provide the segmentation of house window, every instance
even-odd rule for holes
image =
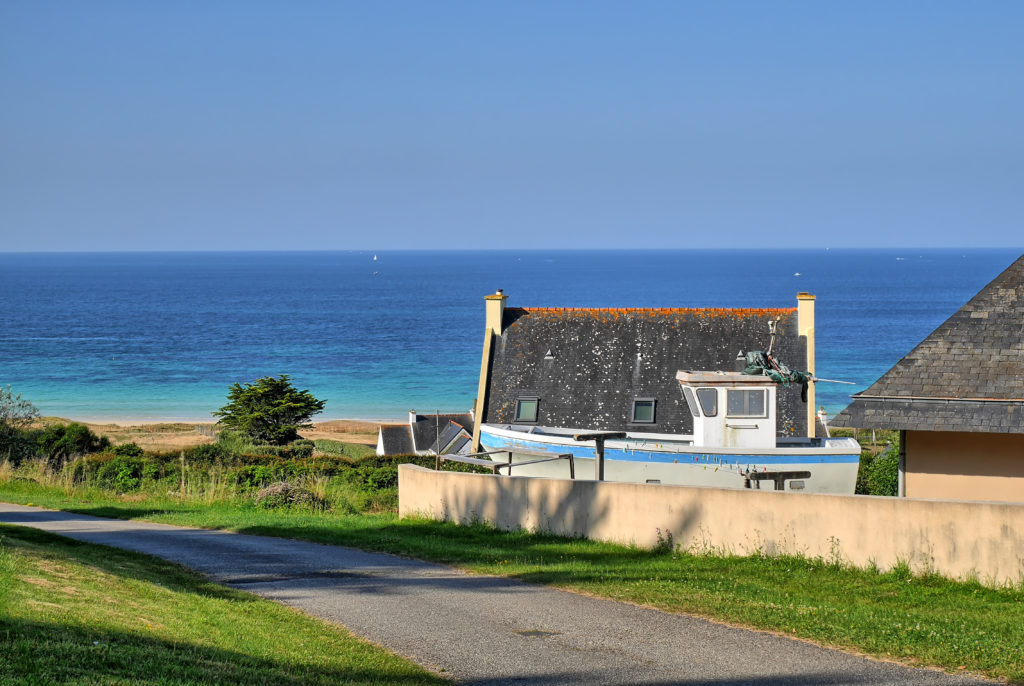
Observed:
[[[641,399],[634,399],[632,413],[632,423],[655,423],[655,399],[651,398],[643,398]]]
[[[731,417],[765,417],[765,389],[749,390],[727,389],[727,415]]]
[[[683,392],[686,403],[691,412],[694,417],[699,417],[700,415],[698,408],[697,402],[692,390],[688,387],[683,386]]]
[[[515,423],[535,423],[537,420],[539,399],[534,396],[529,398],[520,398],[516,400]]]
[[[717,403],[718,393],[716,388],[701,388],[696,391],[696,395],[700,403],[704,415],[708,417],[713,417],[717,415]]]

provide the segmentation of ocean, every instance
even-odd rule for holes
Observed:
[[[844,408],[851,394],[868,386],[1016,258],[1021,250],[823,250],[463,251],[140,253],[0,253],[0,382],[34,403],[44,415],[81,419],[206,420],[224,403],[228,386],[267,375],[290,374],[297,386],[329,401],[321,418],[396,419],[412,408],[421,412],[468,410],[474,400],[481,353],[485,295],[503,288],[512,306],[621,307],[793,307],[798,290],[816,294],[817,373],[822,377],[851,381],[856,385],[818,384],[818,400],[832,414]]]

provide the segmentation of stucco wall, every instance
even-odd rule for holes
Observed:
[[[1020,582],[1024,577],[1024,505],[808,494],[749,490],[707,489],[677,486],[512,477],[434,471],[406,464],[399,467],[399,515],[419,515],[458,522],[485,521],[505,530],[522,528],[653,547],[660,535],[671,534],[677,544],[696,552],[791,553],[842,560],[862,567],[874,561],[883,570],[905,560],[916,570],[930,570],[955,578],[976,575],[984,583]]]
[[[969,499],[974,500],[1024,502],[1024,434],[1005,434],[950,432],[908,431],[906,437],[906,492],[908,497]]]

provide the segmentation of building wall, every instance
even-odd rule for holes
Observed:
[[[464,523],[483,520],[505,530],[527,529],[651,547],[669,534],[681,547],[697,552],[792,553],[866,566],[873,562],[884,570],[904,560],[916,570],[932,571],[954,578],[974,575],[985,584],[1019,583],[1024,576],[1024,505],[859,496],[815,495],[785,492],[699,488],[675,486],[483,475],[429,470],[411,465],[399,466],[399,515],[416,515]]]
[[[917,498],[945,498],[993,501],[1024,502],[1024,434],[1006,434],[920,431],[906,431],[906,496]]]
[[[685,405],[675,374],[680,369],[736,371],[738,351],[767,350],[770,341],[769,320],[779,321],[774,355],[793,369],[807,369],[807,337],[798,335],[797,309],[583,309],[508,308],[501,334],[495,337],[486,390],[486,408],[481,415],[487,423],[512,424],[518,397],[538,397],[538,425],[604,430],[687,434],[693,431],[692,416]],[[801,401],[800,386],[779,387],[778,434],[807,436],[807,404]],[[634,398],[656,398],[655,424],[631,424]]]

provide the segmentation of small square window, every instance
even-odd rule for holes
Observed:
[[[515,423],[534,423],[537,422],[539,398],[520,398],[516,400]]]
[[[747,390],[727,389],[727,415],[731,417],[765,417],[765,390]]]
[[[633,401],[632,418],[633,423],[655,423],[655,399],[636,399]]]

